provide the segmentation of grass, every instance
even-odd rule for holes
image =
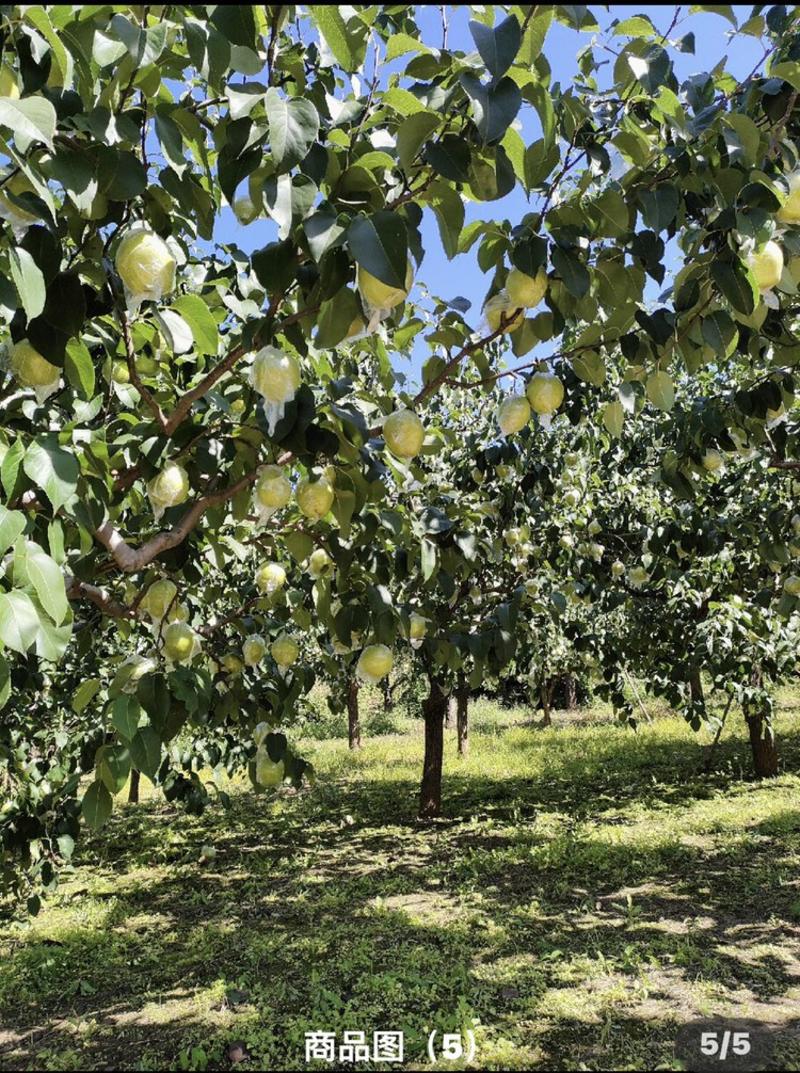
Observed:
[[[307,741],[320,774],[313,789],[268,800],[235,787],[232,810],[186,817],[152,795],[137,807],[121,808],[104,831],[85,845],[58,893],[35,920],[0,919],[0,1069],[230,1069],[229,1045],[241,1041],[250,1057],[244,1068],[303,1069],[306,1031],[403,1030],[407,1069],[425,1069],[428,1032],[475,1032],[478,1069],[693,1069],[701,1029],[751,1029],[762,1069],[800,1068],[800,746],[800,696],[787,692],[781,696],[779,727],[785,774],[767,783],[750,782],[748,752],[740,720],[730,719],[710,774],[698,773],[704,751],[683,721],[663,713],[635,734],[611,724],[603,710],[583,711],[545,732],[532,726],[532,713],[481,702],[473,707],[470,759],[460,760],[448,732],[444,820],[423,827],[413,819],[422,753],[420,724],[401,718],[398,733],[371,739],[355,757],[342,741]],[[200,864],[202,844],[213,843],[217,857]],[[440,1062],[439,1068],[464,1068],[464,1061]]]

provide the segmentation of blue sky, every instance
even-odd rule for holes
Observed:
[[[680,19],[670,35],[673,40],[693,31],[696,39],[695,54],[670,51],[679,82],[694,74],[711,70],[724,59],[726,69],[738,79],[747,76],[764,52],[757,38],[734,33],[731,23],[717,14],[704,12],[688,15],[689,7],[684,4]],[[425,257],[419,272],[434,293],[446,299],[463,296],[473,304],[466,318],[475,329],[481,322],[481,306],[490,281],[476,265],[476,248],[449,262],[442,249],[437,226],[432,210],[425,210],[422,228]],[[599,34],[576,31],[558,22],[552,22],[543,49],[553,71],[552,79],[566,87],[577,72],[577,53]],[[225,207],[218,220],[215,237],[219,242],[234,242],[247,254],[276,238],[276,227],[270,220],[258,220],[244,228],[229,209]],[[608,11],[598,6],[590,7],[599,23],[603,41],[618,50],[627,38],[602,34],[612,22],[646,12],[661,33],[667,31],[676,9],[672,6],[643,8],[630,5],[610,5]],[[466,202],[466,223],[483,218],[508,219],[513,223],[537,206],[534,197],[529,202],[520,186],[505,198],[486,203]],[[474,46],[468,29],[469,7],[448,7],[448,48],[473,52]],[[437,49],[441,42],[442,28],[438,5],[421,5],[417,16],[424,42]],[[533,107],[524,106],[520,115],[524,125],[520,132],[527,145],[540,136],[538,117]],[[419,343],[408,361],[399,361],[397,368],[416,380],[427,348]],[[403,68],[410,55],[383,67],[382,77]],[[739,22],[745,22],[753,8],[739,4],[733,8]],[[607,52],[608,64],[597,76],[600,83],[609,75],[616,57]],[[371,59],[368,55],[366,75],[371,76]],[[653,287],[650,296],[655,296],[658,288]],[[604,53],[597,45],[596,54]]]

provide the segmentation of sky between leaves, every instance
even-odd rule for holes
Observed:
[[[695,39],[695,54],[669,50],[679,82],[697,73],[711,70],[724,58],[726,69],[737,79],[746,78],[764,52],[756,38],[736,33],[728,18],[710,12],[692,12],[691,5],[683,5],[669,37],[674,40],[693,32]],[[467,318],[475,329],[482,323],[481,307],[491,278],[480,271],[473,250],[449,262],[443,251],[433,211],[423,212],[422,235],[425,257],[419,273],[434,294],[449,301],[460,295],[472,304]],[[600,41],[617,51],[626,38],[616,37],[609,30],[613,23],[644,12],[639,6],[622,5],[592,6],[600,31],[579,32],[556,21],[550,26],[543,50],[553,70],[552,80],[566,86],[578,71],[577,53],[595,40],[595,54],[607,56],[608,64],[596,75],[601,87],[610,76],[616,56],[602,48]],[[245,227],[239,223],[230,208],[225,206],[217,219],[214,238],[219,243],[235,243],[246,255],[277,239],[277,227],[270,219],[260,219]],[[529,199],[518,184],[510,194],[493,202],[466,202],[465,226],[476,219],[507,218],[515,225],[525,213],[536,210],[536,194]],[[469,28],[469,6],[447,6],[448,48],[468,52],[475,51]],[[442,46],[442,21],[439,5],[420,5],[416,14],[424,42],[432,49]],[[394,368],[408,376],[412,384],[419,384],[422,364],[429,352],[419,341],[408,355],[396,355]],[[519,131],[527,145],[542,135],[536,110],[529,107],[521,110]],[[665,34],[675,15],[674,5],[645,8],[646,14],[661,32]],[[380,67],[380,82],[404,68],[410,56],[405,56]],[[731,5],[739,25],[750,16],[751,5]],[[373,55],[369,50],[363,77],[366,82],[372,78]],[[655,300],[660,288],[648,278],[646,296]],[[534,349],[525,360],[546,355]],[[667,245],[667,266],[669,270],[670,249]]]

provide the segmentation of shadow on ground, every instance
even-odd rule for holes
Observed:
[[[476,1068],[536,1069],[685,1068],[709,1025],[751,1024],[761,1069],[800,1068],[800,918],[798,781],[789,775],[767,785],[736,778],[741,743],[722,746],[711,775],[697,775],[698,752],[675,740],[652,742],[641,751],[616,741],[586,758],[578,731],[548,745],[547,777],[448,775],[445,820],[423,828],[414,821],[416,785],[409,780],[328,782],[272,805],[248,795],[236,796],[230,813],[178,818],[164,803],[150,803],[122,812],[88,847],[54,905],[32,929],[13,923],[0,936],[0,1065],[4,1068],[228,1068],[227,1045],[242,1040],[256,1068],[302,1069],[306,1031],[403,1030],[409,1069],[425,1063],[426,1033],[476,1030]],[[519,745],[518,767],[544,746],[533,733]],[[788,766],[798,767],[800,734],[782,741]],[[203,869],[197,865],[197,847],[210,840],[218,853]]]

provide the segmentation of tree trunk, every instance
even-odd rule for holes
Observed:
[[[128,802],[134,804],[139,802],[140,776],[140,771],[134,768],[131,772],[129,787]]]
[[[463,672],[459,676],[456,692],[457,714],[457,730],[458,752],[460,756],[467,756],[469,744],[468,737],[468,708],[469,690]]]
[[[755,775],[760,778],[777,776],[778,772],[778,752],[774,732],[764,717],[760,715],[750,715],[745,717],[748,728],[752,753]]]
[[[349,679],[347,696],[349,748],[353,750],[361,747],[361,733],[359,707],[358,695],[359,689],[359,685],[355,675]]]
[[[382,680],[381,684],[384,700],[384,710],[387,712],[392,712],[394,705],[393,696],[388,676]]]
[[[701,718],[705,718],[705,699],[701,676],[699,668],[693,668],[690,674],[689,682],[691,706],[693,715],[697,715]]]
[[[542,725],[548,727],[552,725],[550,709],[550,683],[545,679],[542,683],[540,690],[540,696],[543,713],[543,718]]]
[[[452,729],[453,726],[457,718],[457,699],[455,693],[452,693],[448,698],[444,725],[446,729]]]
[[[439,816],[441,812],[441,793],[443,750],[443,725],[447,703],[447,699],[437,679],[431,678],[429,695],[423,706],[425,729],[425,748],[423,772],[420,791],[419,817],[427,819]]]
[[[754,700],[750,704],[745,706],[744,714],[748,728],[755,774],[758,778],[773,777],[778,774],[778,752],[774,733],[770,724],[763,711],[758,710],[758,702]],[[751,685],[759,689],[763,687],[763,671],[757,667],[751,672]]]
[[[570,674],[564,676],[565,710],[574,710],[577,706],[577,685],[575,677]]]

